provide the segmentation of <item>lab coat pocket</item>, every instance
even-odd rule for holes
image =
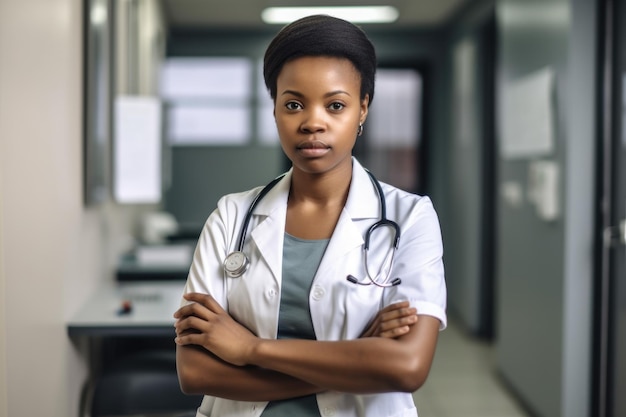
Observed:
[[[340,309],[343,316],[343,333],[340,338],[343,339],[355,339],[361,336],[363,332],[376,315],[381,308],[383,293],[382,289],[373,285],[365,286],[354,284],[346,280],[345,282],[337,283],[334,290],[337,308]],[[335,320],[339,317],[335,316]]]

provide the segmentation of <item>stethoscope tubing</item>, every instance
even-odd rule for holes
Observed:
[[[380,227],[391,227],[394,232],[394,236],[391,251],[391,257],[388,263],[386,257],[381,268],[381,272],[387,264],[390,272],[399,244],[401,234],[401,230],[398,224],[386,218],[386,200],[381,186],[379,182],[369,170],[365,170],[376,190],[379,199],[381,212],[380,219],[369,227],[365,236],[365,240],[363,245],[365,270],[367,277],[367,281],[360,281],[352,275],[347,275],[347,280],[352,283],[360,285],[375,285],[379,287],[387,287],[399,285],[401,282],[401,278],[395,278],[389,283],[389,272],[386,278],[381,282],[371,276],[369,269],[368,258],[370,239],[373,232]],[[224,265],[227,275],[234,278],[239,277],[246,271],[249,261],[243,250],[246,235],[254,210],[258,204],[265,196],[286,174],[283,174],[273,180],[262,189],[255,197],[247,210],[237,242],[236,251],[230,253],[225,260]],[[229,259],[236,254],[245,259],[242,265],[234,271],[230,271],[226,265]]]

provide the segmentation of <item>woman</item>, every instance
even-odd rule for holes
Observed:
[[[373,46],[361,29],[351,23],[327,16],[309,16],[284,27],[267,48],[264,61],[264,78],[274,103],[274,114],[282,148],[293,166],[254,206],[247,227],[245,217],[261,188],[223,197],[208,219],[199,240],[184,295],[185,305],[175,312],[178,373],[184,392],[206,394],[197,416],[417,416],[411,393],[424,383],[433,359],[438,333],[446,325],[445,304],[446,298],[439,224],[430,200],[381,183],[382,196],[378,196],[376,182],[350,153],[362,130],[373,98],[376,60]],[[224,271],[224,261],[241,239],[244,252],[251,260],[242,277],[233,277]],[[392,262],[393,228],[379,226],[371,234],[366,259],[363,250],[368,228],[380,219],[384,202],[388,218],[398,223],[402,234]],[[239,265],[229,257],[226,268]],[[391,284],[398,277],[399,285]]]

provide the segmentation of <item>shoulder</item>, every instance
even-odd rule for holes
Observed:
[[[226,194],[219,199],[217,205],[217,209],[221,210],[243,206],[249,206],[253,201],[263,187],[259,186],[248,190],[240,192]]]
[[[387,204],[395,207],[399,210],[416,211],[435,211],[432,201],[429,196],[412,193],[383,182],[380,182]]]
[[[360,214],[368,214],[372,217],[378,217],[380,213],[379,205],[384,203],[386,210],[386,214],[388,218],[402,224],[403,228],[408,227],[420,217],[424,216],[436,219],[437,217],[431,199],[427,196],[415,194],[404,190],[379,180],[375,179],[375,175],[368,177],[368,171],[360,165],[356,159],[353,159],[354,172],[353,177],[353,187],[349,196],[347,204],[351,213],[356,214],[352,217],[361,217]],[[378,182],[381,188],[384,199],[379,201],[376,191],[372,191],[372,182]],[[363,218],[368,217],[364,215]]]
[[[246,213],[262,187],[260,186],[245,191],[226,194],[219,198],[216,208],[212,211],[206,220],[203,229],[204,232],[214,229],[216,227],[232,227],[233,223],[245,217]]]
[[[430,196],[414,194],[385,183],[380,182],[384,194],[387,207],[387,215],[389,219],[394,220],[401,225],[403,230],[411,229],[415,226],[422,230],[426,230],[440,234],[440,225],[438,216]]]

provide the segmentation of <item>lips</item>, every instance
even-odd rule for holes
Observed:
[[[297,149],[301,150],[305,150],[312,149],[312,150],[319,149],[328,149],[331,147],[330,146],[321,141],[317,140],[312,140],[314,141],[309,141],[301,142],[301,143],[297,145]]]
[[[315,158],[320,157],[326,154],[332,148],[324,142],[317,140],[312,140],[310,141],[306,141],[299,143],[296,147],[298,153],[304,157],[311,158]]]

